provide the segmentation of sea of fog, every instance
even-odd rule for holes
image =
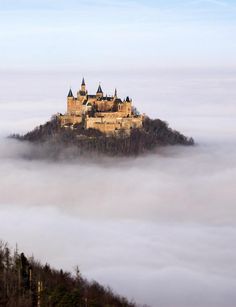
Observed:
[[[150,154],[136,158],[62,159],[58,161],[32,159],[32,154],[36,149],[31,145],[4,138],[9,134],[15,132],[23,133],[46,121],[53,113],[65,111],[65,100],[69,86],[75,93],[80,85],[82,76],[80,72],[34,72],[6,71],[0,73],[0,220],[0,238],[14,247],[16,243],[28,255],[33,255],[41,261],[50,263],[54,267],[73,271],[77,263],[84,276],[110,286],[117,292],[139,303],[157,307],[234,307],[236,303],[236,189],[236,70],[174,70],[119,72],[89,72],[85,77],[90,91],[94,92],[100,80],[105,93],[112,94],[116,86],[121,96],[130,95],[140,111],[169,122],[170,126],[195,139],[196,147],[182,147],[178,146],[161,148]]]

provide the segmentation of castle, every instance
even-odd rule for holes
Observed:
[[[114,134],[120,131],[123,131],[128,134],[129,134],[132,128],[142,128],[143,115],[139,115],[132,106],[132,101],[128,96],[124,101],[118,98],[116,89],[113,96],[104,96],[100,83],[96,95],[89,95],[86,86],[84,78],[82,79],[81,89],[77,92],[77,96],[75,98],[70,88],[67,98],[67,112],[63,115],[59,115],[61,126],[73,128],[75,124],[83,124],[84,128],[87,129],[91,128],[96,129],[106,134]]]

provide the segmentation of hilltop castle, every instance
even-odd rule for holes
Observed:
[[[77,92],[77,96],[75,98],[70,88],[67,98],[67,111],[64,115],[60,115],[61,125],[66,127],[70,126],[72,127],[76,124],[80,124],[82,123],[85,129],[93,128],[107,134],[113,134],[122,130],[129,134],[132,128],[142,128],[143,116],[138,114],[135,111],[132,106],[132,101],[128,96],[124,101],[118,98],[116,89],[113,96],[104,96],[100,83],[96,95],[89,95],[86,86],[84,78],[82,79],[81,89]]]

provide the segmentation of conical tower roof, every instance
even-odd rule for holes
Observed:
[[[85,85],[85,81],[83,77],[82,82],[83,87]]]
[[[67,97],[74,97],[71,89],[70,89]]]
[[[100,83],[97,91],[97,93],[103,93]]]

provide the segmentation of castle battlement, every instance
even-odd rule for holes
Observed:
[[[128,97],[122,101],[117,95],[117,89],[113,96],[104,96],[100,83],[95,95],[88,94],[84,78],[83,78],[80,90],[77,92],[77,96],[75,98],[70,88],[67,98],[67,112],[63,115],[60,116],[61,126],[71,126],[82,123],[85,129],[93,128],[107,134],[112,134],[122,130],[129,134],[132,128],[142,128],[143,116],[135,113],[132,104],[132,100]]]

